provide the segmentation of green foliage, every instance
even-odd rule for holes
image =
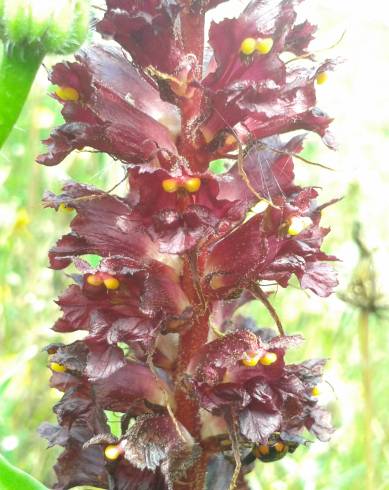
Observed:
[[[5,43],[10,46],[12,52],[13,46],[23,47],[27,52],[29,47],[33,47],[35,51],[47,54],[62,54],[71,53],[80,47],[87,37],[89,29],[89,0],[83,0],[29,0],[0,0],[0,26],[1,36]],[[28,60],[28,52],[24,58]]]
[[[49,490],[45,486],[31,476],[12,465],[0,454],[0,490],[13,490],[18,489],[23,490]]]

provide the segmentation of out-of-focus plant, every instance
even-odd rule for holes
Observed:
[[[320,226],[321,214],[329,203],[318,205],[315,187],[300,188],[294,181],[294,158],[300,158],[305,133],[282,140],[280,134],[302,129],[318,133],[330,147],[330,117],[316,107],[316,83],[323,83],[334,61],[317,62],[307,48],[316,29],[308,22],[296,23],[296,1],[252,0],[239,17],[212,24],[209,35],[213,58],[204,61],[204,13],[223,2],[219,0],[126,2],[121,0],[107,0],[107,10],[97,30],[120,44],[121,48],[101,44],[79,52],[75,61],[56,64],[51,75],[57,99],[62,103],[65,121],[46,141],[49,150],[37,160],[46,165],[57,165],[72,151],[90,147],[123,162],[131,191],[125,197],[73,182],[66,184],[62,194],[46,193],[45,205],[63,213],[75,213],[70,233],[62,237],[49,253],[51,267],[58,270],[75,265],[74,282],[57,301],[64,313],[54,326],[56,332],[88,331],[85,338],[66,345],[57,343],[47,346],[52,386],[65,393],[54,409],[60,425],[42,424],[40,431],[51,443],[65,447],[55,467],[58,480],[55,489],[68,489],[82,484],[112,489],[246,488],[243,479],[255,459],[272,463],[308,443],[304,430],[326,442],[333,432],[328,411],[317,402],[325,359],[311,359],[298,364],[285,363],[286,350],[302,343],[300,335],[287,335],[269,298],[268,282],[287,288],[292,276],[318,296],[328,296],[338,282],[328,262],[336,259],[320,250],[328,230]],[[259,328],[247,318],[233,316],[237,308],[257,298],[270,313],[279,331]],[[121,432],[111,431],[106,412],[121,412]],[[214,160],[229,160],[231,164],[225,173],[217,162],[217,175],[207,170]]]
[[[0,454],[0,490],[14,490],[18,489],[22,490],[49,490],[45,486],[26,473],[16,468],[12,465]]]
[[[0,38],[3,42],[0,69],[0,149],[15,124],[22,109],[43,58],[49,54],[63,54],[72,53],[78,49],[85,40],[89,29],[89,0],[0,0]]]
[[[388,304],[384,304],[384,297],[379,289],[377,279],[378,275],[375,267],[373,253],[366,245],[363,241],[361,234],[361,227],[360,223],[355,223],[353,229],[353,239],[358,249],[360,258],[356,266],[347,290],[338,294],[341,299],[351,305],[359,311],[358,329],[361,361],[363,385],[364,399],[365,404],[364,411],[364,445],[366,480],[365,490],[373,490],[375,486],[374,478],[375,474],[373,454],[373,443],[372,422],[374,412],[372,394],[372,382],[373,372],[371,368],[369,341],[369,317],[372,316],[382,317],[389,308]]]

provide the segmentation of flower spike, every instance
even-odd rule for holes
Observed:
[[[111,488],[205,489],[207,474],[211,487],[234,490],[255,461],[267,464],[292,455],[305,442],[304,431],[325,442],[333,432],[329,414],[318,396],[326,360],[313,359],[294,364],[287,363],[286,351],[303,343],[301,335],[289,335],[267,287],[270,283],[285,289],[295,275],[301,287],[323,297],[330,295],[338,281],[330,264],[337,259],[320,248],[329,229],[320,226],[323,204],[318,204],[318,186],[302,187],[295,181],[294,160],[301,158],[305,135],[295,130],[315,131],[328,143],[331,118],[317,108],[316,87],[334,62],[312,63],[307,55],[315,28],[309,22],[297,23],[296,1],[251,0],[239,17],[211,24],[209,36],[204,35],[205,14],[222,0],[146,0],[142,2],[107,0],[107,9],[96,29],[118,45],[96,43],[76,53],[75,60],[56,64],[50,76],[65,122],[46,139],[47,151],[37,159],[42,165],[57,165],[73,151],[89,146],[124,163],[129,190],[123,198],[114,194],[115,188],[103,190],[70,181],[59,195],[46,192],[44,206],[74,212],[69,231],[49,251],[50,266],[57,271],[72,266],[72,283],[56,301],[63,313],[52,328],[58,333],[83,332],[75,343],[49,345],[51,385],[64,393],[55,410],[60,426],[42,425],[41,432],[51,443],[65,446],[55,467],[58,480],[55,489],[66,490],[81,485]],[[251,301],[261,301],[278,330],[259,327],[253,319],[238,315],[238,309]],[[282,61],[285,50],[308,61],[301,67]],[[107,415],[120,414],[120,430],[112,434]],[[209,38],[213,58],[204,57],[203,40]]]

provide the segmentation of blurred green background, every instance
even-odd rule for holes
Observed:
[[[59,393],[48,388],[49,371],[46,367],[46,355],[40,351],[47,343],[60,340],[50,329],[59,312],[53,301],[69,281],[65,274],[47,269],[47,250],[68,229],[69,213],[57,213],[41,207],[40,200],[45,189],[59,191],[64,180],[73,179],[107,189],[122,178],[121,167],[102,155],[84,152],[73,154],[59,167],[47,168],[34,164],[34,157],[43,149],[40,140],[47,136],[51,128],[61,122],[58,104],[46,95],[49,90],[46,69],[42,68],[18,123],[0,156],[0,452],[9,460],[51,487],[54,479],[51,469],[59,450],[46,451],[46,443],[36,435],[36,427],[45,420],[55,421],[50,407],[59,399]],[[339,152],[332,152],[324,147],[316,136],[310,136],[304,155],[334,167],[334,173],[296,162],[298,183],[322,186],[322,200],[345,196],[341,202],[325,210],[323,221],[333,229],[324,248],[342,259],[338,266],[340,281],[339,291],[346,290],[358,258],[358,251],[351,239],[352,224],[357,220],[362,223],[365,241],[374,252],[380,291],[384,298],[389,298],[387,279],[389,229],[387,222],[389,167],[387,162],[389,126],[388,112],[389,104],[389,20],[386,1],[356,2],[333,0],[312,0],[301,10],[321,27],[314,46],[318,49],[330,46],[346,32],[342,42],[334,49],[320,56],[343,56],[345,61],[323,86],[318,87],[319,105],[336,118],[333,130],[340,144]],[[369,345],[371,360],[368,376],[372,387],[372,413],[367,416],[363,385],[363,363],[358,326],[359,311],[342,302],[336,295],[323,300],[293,288],[279,291],[273,301],[289,333],[301,332],[306,337],[306,344],[289,357],[295,362],[308,357],[329,357],[326,381],[321,388],[322,402],[330,404],[337,430],[330,444],[316,443],[272,464],[258,464],[249,480],[254,490],[370,490],[366,478],[366,434],[371,440],[368,464],[373,489],[379,490],[389,489],[389,419],[386,414],[389,401],[388,357],[389,331],[386,320],[369,316]],[[251,305],[246,311],[257,319],[260,325],[271,325],[271,320],[259,305]],[[45,62],[48,68],[56,60],[48,58]],[[219,8],[219,18],[226,12]]]

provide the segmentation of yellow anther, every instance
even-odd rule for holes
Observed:
[[[274,447],[277,452],[282,452],[284,451],[286,446],[282,442],[278,442],[274,444]]]
[[[103,283],[103,279],[99,276],[96,274],[90,274],[92,275],[88,275],[87,280],[86,280],[89,285],[96,286],[101,286]]]
[[[244,366],[249,367],[255,367],[258,363],[260,359],[260,354],[256,352],[244,352],[243,357],[241,361]]]
[[[312,220],[308,217],[303,217],[295,216],[291,218],[287,233],[292,236],[295,236],[299,234],[307,228],[312,225]]]
[[[256,48],[257,41],[253,38],[245,38],[242,42],[240,48],[240,52],[245,55],[248,56],[254,53],[254,52]]]
[[[316,77],[316,83],[320,85],[325,83],[328,79],[328,73],[326,72],[320,72]]]
[[[201,183],[201,179],[197,177],[193,177],[186,180],[183,185],[186,190],[191,193],[195,193],[196,192],[200,189]]]
[[[109,460],[113,461],[117,459],[122,455],[123,451],[118,445],[109,445],[105,447],[104,453],[105,457]]]
[[[220,289],[220,288],[224,287],[224,283],[223,276],[218,274],[213,276],[212,277],[209,284],[210,284],[210,287],[214,290]]]
[[[62,373],[66,371],[66,367],[61,364],[55,362],[51,362],[49,366],[51,370],[55,372]]]
[[[263,38],[265,39],[260,39],[256,41],[255,49],[261,54],[268,54],[271,50],[273,46],[274,43],[272,38]]]
[[[63,211],[70,212],[74,211],[74,208],[71,207],[64,203],[61,203],[58,208],[59,210]]]
[[[105,287],[110,290],[115,290],[119,288],[120,284],[119,280],[113,277],[110,277],[103,280]]]
[[[166,179],[162,181],[162,187],[165,192],[172,193],[176,192],[178,190],[179,186],[178,181],[177,183],[176,179]]]
[[[237,142],[237,140],[235,136],[231,134],[228,134],[225,139],[224,144],[228,146],[231,146],[236,144]]]
[[[265,445],[260,445],[255,449],[262,455],[268,455],[270,451],[269,446]]]
[[[56,89],[55,93],[58,97],[64,101],[78,101],[80,97],[79,98],[79,93],[76,89],[69,87],[60,87]]]
[[[277,354],[272,352],[267,352],[266,354],[259,359],[259,361],[262,365],[267,366],[272,364],[277,361]]]
[[[316,397],[319,396],[320,392],[319,388],[316,386],[314,387],[313,387],[311,392],[312,396]]]

